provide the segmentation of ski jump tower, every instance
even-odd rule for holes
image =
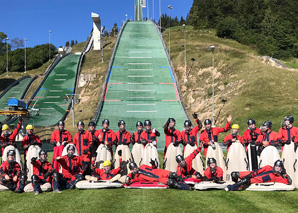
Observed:
[[[146,7],[146,0],[135,0],[135,21],[142,21],[143,17],[142,16],[142,7]]]
[[[92,12],[91,15],[93,22],[93,42],[94,40],[93,44],[94,48],[92,49],[96,50],[100,50],[101,48],[101,22],[100,18],[98,14]]]

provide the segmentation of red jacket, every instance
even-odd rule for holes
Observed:
[[[19,130],[20,130],[22,122],[22,120],[19,120],[17,126],[12,133],[13,134],[11,134],[7,137],[5,137],[2,133],[2,128],[0,128],[0,142],[3,147],[2,148],[2,153],[3,153],[6,146],[9,145],[14,145],[16,144],[15,139],[17,135]]]
[[[53,172],[53,168],[51,163],[47,162],[43,163],[39,160],[36,160],[33,164],[33,175],[37,175],[39,178],[40,179],[44,179],[44,173],[45,175],[48,171],[49,173]],[[50,176],[45,180],[48,182],[52,181]]]
[[[201,149],[199,148],[196,149],[196,150],[187,157],[185,158],[186,164],[186,168],[184,168],[178,165],[177,168],[177,175],[181,176],[182,178],[186,178],[186,177],[191,175],[195,175],[197,172],[194,168],[193,170],[192,163],[193,159],[197,156],[196,155],[200,153]]]
[[[115,176],[115,175],[119,173],[121,169],[121,165],[117,168],[109,171],[109,173],[106,173],[104,169],[101,169],[97,168],[94,170],[97,175],[99,175],[101,180],[109,180]],[[119,160],[120,164],[122,163],[122,160]]]
[[[204,152],[206,158],[208,147],[208,142],[212,141],[217,142],[218,142],[218,134],[222,132],[227,132],[230,128],[230,122],[227,122],[224,128],[214,127],[210,129],[212,130],[207,131],[205,128],[202,132],[201,130],[200,138],[200,142],[201,140],[204,144]]]
[[[171,172],[166,170],[160,169],[155,169],[155,167],[144,165],[143,165],[139,167],[139,169],[138,173],[134,175],[131,173],[128,174],[130,184],[136,182],[151,182],[149,183],[155,182],[159,182],[165,184],[167,184],[168,177],[170,173]]]
[[[190,130],[190,131],[183,130],[181,133],[181,138],[184,143],[183,142],[184,146],[185,146],[191,142],[192,143],[196,143],[194,144],[198,146],[197,141],[197,135],[198,131],[202,128],[202,125],[200,121],[198,120],[200,119],[196,119],[196,121],[198,125]],[[185,147],[184,148],[185,150]]]
[[[69,131],[68,130],[64,130],[60,132],[58,129],[54,131],[51,136],[51,142],[55,147],[58,141],[59,142],[61,143],[66,141],[67,143],[71,143],[72,141],[72,137]]]
[[[10,167],[10,163],[7,161],[5,161],[1,164],[0,169],[0,183],[3,177],[4,179],[5,175],[11,176],[11,182],[17,183],[12,180],[15,176],[18,176],[18,180],[19,180],[22,172],[21,171],[21,167],[17,162],[13,162],[12,168],[8,168]]]
[[[92,143],[96,144],[94,145],[99,145],[100,144],[99,141],[98,137],[100,133],[100,130],[96,130],[92,132],[88,130],[85,132],[89,132],[92,136]]]
[[[242,137],[244,141],[244,143],[248,145],[250,143],[252,142],[250,141],[256,141],[259,135],[261,135],[261,129],[257,128],[254,129],[256,130],[252,131],[249,129],[248,129],[244,132]]]
[[[129,131],[125,131],[123,132],[117,131],[116,134],[116,138],[115,145],[117,145],[117,146],[122,144],[123,145],[129,145],[131,141],[131,133]]]
[[[258,136],[256,143],[257,145],[262,146],[264,141],[268,141],[270,146],[271,145],[276,146],[279,142],[280,141],[279,134],[273,131],[268,132],[270,133],[262,133],[262,134]]]
[[[226,147],[227,145],[227,154],[229,151],[230,147],[232,144],[233,143],[232,140],[234,138],[232,134],[225,136],[224,141],[223,139],[223,143]],[[244,143],[244,141],[242,137],[238,135],[236,137],[237,141],[238,139],[243,145]]]
[[[296,143],[297,145],[298,141],[298,128],[293,126],[291,128],[283,127],[285,128],[280,128],[279,131],[279,137],[282,143],[284,144],[288,141],[292,141]]]
[[[164,128],[165,140],[165,152],[163,153],[166,153],[166,151],[169,145],[174,142],[180,142],[181,140],[181,133],[180,131],[176,129],[172,130],[170,128],[166,128],[165,130]]]
[[[250,172],[251,178],[250,180],[252,184],[255,183],[273,182],[277,182],[287,184],[289,185],[292,184],[292,181],[290,177],[286,174],[285,173],[282,177],[280,174],[276,173],[273,172],[273,167],[267,165],[254,172]]]
[[[82,169],[82,165],[80,157],[76,156],[70,158],[67,156],[62,156],[62,158],[58,160],[58,161],[62,167],[62,170],[63,178],[70,179],[75,179],[75,177],[74,176],[80,173],[81,173],[85,172]]]
[[[136,143],[141,143],[141,135],[144,131],[145,130],[141,130],[139,131],[135,131],[132,136],[132,140],[133,144]]]
[[[141,135],[141,139],[142,141],[146,141],[146,143],[152,143],[153,141],[157,142],[157,136],[160,136],[160,133],[155,130],[155,133],[152,132],[152,128],[150,131],[144,130]]]
[[[112,147],[112,145],[116,140],[116,136],[113,130],[109,129],[110,130],[99,129],[101,130],[98,130],[100,137],[99,142],[100,144],[106,142],[108,142],[110,147]]]
[[[38,135],[34,135],[31,137],[30,138],[27,134],[23,139],[22,142],[22,146],[25,151],[25,155],[27,154],[29,146],[31,145],[28,145],[32,142],[36,141],[37,142],[37,146],[38,144],[41,148],[42,145],[40,139]]]
[[[73,144],[75,144],[79,154],[79,156],[83,156],[83,151],[87,149],[91,147],[90,146],[92,142],[92,136],[89,132],[85,131],[84,131],[81,133],[79,132],[75,134],[73,142]],[[90,153],[90,150],[89,151]]]
[[[204,172],[205,179],[206,177],[209,181],[214,180],[223,180],[223,172],[222,168],[221,168],[217,166],[216,169],[217,170],[213,173],[212,174],[209,166]]]

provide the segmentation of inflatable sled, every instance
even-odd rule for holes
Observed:
[[[287,144],[285,144],[283,150],[281,160],[283,161],[285,169],[286,169],[286,172],[292,179],[294,183],[294,173],[295,167],[294,169],[295,157],[295,145],[292,141],[289,145]]]
[[[247,148],[247,157],[248,161],[249,171],[251,171],[259,169],[259,156],[257,154],[257,147],[255,143],[250,143]]]
[[[168,147],[166,153],[165,157],[164,162],[163,168],[166,170],[173,172],[175,172],[177,171],[177,167],[178,165],[176,161],[176,156],[178,155],[182,155],[182,152],[180,146],[175,147],[172,142]]]
[[[38,160],[39,158],[39,153],[41,149],[40,146],[36,145],[31,145],[28,149],[28,151],[26,157],[27,174],[28,179],[30,180],[32,175],[33,175],[33,165],[31,164],[31,160],[33,157],[37,157]]]
[[[217,166],[221,167],[223,171],[223,177],[225,180],[226,176],[226,167],[225,160],[222,149],[218,143],[219,142],[214,142],[215,148],[214,150],[210,145],[208,148],[206,158],[206,169],[207,167],[207,162],[208,158],[215,158],[217,162]]]
[[[269,183],[258,183],[252,184],[245,190],[250,191],[291,191],[295,189],[295,186],[293,185],[288,185],[281,183],[267,182]]]
[[[149,166],[151,165],[150,162],[151,160],[155,161],[155,166],[156,164],[157,168],[160,168],[159,158],[158,156],[158,152],[156,148],[152,143],[148,143],[145,147],[145,150],[144,151],[142,164],[149,165]]]
[[[157,182],[150,183],[148,182],[135,182],[128,186],[129,185],[124,184],[125,189],[126,188],[135,189],[164,189],[168,188],[168,186],[164,184]]]
[[[122,161],[124,165],[123,171],[122,171],[121,175],[128,175],[126,174],[130,173],[129,167],[129,163],[132,162],[132,157],[128,146],[126,145],[118,145],[115,152],[114,159],[115,159],[114,168],[118,168],[120,166],[119,159],[118,151],[121,150],[122,150]]]
[[[267,165],[273,166],[275,162],[275,161],[280,159],[280,156],[278,151],[276,147],[270,145],[266,147],[265,147],[263,151],[262,151],[260,155],[260,159],[259,166],[260,168]]]
[[[142,160],[144,152],[144,146],[143,144],[135,143],[133,147],[131,152],[133,160],[137,165],[137,166],[141,166],[142,164]]]
[[[102,180],[97,181],[87,180],[83,180],[76,183],[76,188],[81,189],[106,189],[115,188],[119,188],[123,187],[123,185],[122,183],[117,181],[113,182],[109,181],[100,181]]]
[[[97,149],[96,152],[97,154],[95,162],[96,164],[96,168],[98,168],[102,169],[103,167],[103,163],[104,161],[108,161],[112,162],[112,155],[110,150],[109,147],[103,144],[100,144]]]
[[[201,179],[187,178],[188,179],[184,179],[184,182],[188,185],[194,185],[203,181]]]
[[[294,185],[296,188],[297,190],[298,188],[298,152],[296,149],[293,167],[294,170],[293,177],[291,177]]]
[[[236,142],[231,144],[226,161],[226,179],[227,181],[231,181],[231,173],[234,171],[248,171],[248,161],[246,156],[245,149],[243,146],[240,142]]]
[[[202,157],[200,153],[198,154],[197,155],[195,159],[193,159],[192,163],[193,163],[192,165],[193,169],[194,169],[199,172],[199,173],[203,175],[204,173],[204,162]],[[188,144],[185,147],[184,154],[184,158],[188,157],[192,152],[198,148],[195,144],[195,146],[192,146]]]
[[[44,192],[48,192],[52,190],[51,184],[49,183],[45,183],[43,184],[39,184],[42,191]],[[34,189],[32,184],[31,183],[27,184],[24,188],[24,192],[34,192]]]
[[[218,190],[226,188],[229,183],[223,181],[218,183],[214,183],[213,181],[202,181],[202,182],[195,184],[194,188],[197,190],[205,190],[216,189]]]
[[[16,162],[20,164],[22,170],[23,166],[22,159],[20,154],[18,150],[18,149],[11,145],[8,146],[6,146],[2,154],[2,164],[5,161],[7,161],[7,152],[10,150],[14,150],[16,154],[15,159]]]

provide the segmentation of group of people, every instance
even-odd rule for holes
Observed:
[[[77,123],[78,132],[72,137],[70,132],[66,130],[64,121],[58,121],[58,129],[54,131],[51,137],[51,142],[54,147],[52,162],[48,162],[47,152],[42,149],[39,153],[39,158],[32,158],[33,173],[32,177],[27,177],[26,161],[23,172],[16,160],[16,151],[12,150],[7,150],[7,161],[2,162],[0,169],[0,185],[16,192],[23,192],[25,186],[30,180],[36,194],[40,194],[41,190],[40,185],[44,183],[50,183],[54,192],[61,193],[61,189],[74,188],[77,182],[84,179],[86,175],[90,175],[99,180],[108,180],[112,178],[123,170],[123,164],[121,159],[122,151],[118,152],[120,164],[119,168],[113,168],[112,162],[106,160],[103,164],[103,169],[95,168],[95,160],[97,147],[101,144],[106,145],[112,154],[113,146],[133,144],[137,143],[145,145],[151,143],[157,147],[157,138],[162,134],[153,127],[150,120],[145,120],[143,124],[140,120],[136,124],[136,131],[132,134],[126,130],[125,120],[119,120],[118,125],[119,129],[116,133],[109,128],[110,124],[109,119],[103,119],[102,124],[102,129],[96,131],[96,124],[92,120],[88,125],[88,130],[85,130],[85,124],[81,121]],[[240,137],[238,124],[231,125],[232,116],[228,116],[226,125],[222,128],[213,127],[210,119],[204,120],[204,128],[201,132],[198,141],[197,134],[203,126],[195,112],[192,116],[197,124],[194,128],[190,119],[184,122],[185,131],[180,131],[175,128],[176,122],[174,118],[169,118],[163,127],[165,136],[165,154],[169,145],[172,144],[177,147],[180,143],[184,146],[188,145],[197,147],[195,151],[185,158],[181,155],[175,156],[178,164],[176,173],[162,169],[158,169],[153,160],[147,165],[138,166],[135,162],[128,163],[131,172],[127,175],[125,183],[129,185],[137,181],[160,182],[177,189],[191,189],[184,183],[184,179],[189,178],[218,182],[223,180],[223,170],[218,166],[214,158],[207,159],[207,167],[203,174],[192,168],[192,161],[204,147],[205,158],[209,146],[213,147],[218,138],[219,133],[226,132],[231,129],[231,133],[224,138],[223,144],[227,146],[227,152],[232,143],[239,142],[247,147],[250,143],[254,143],[259,147],[259,151],[269,145],[276,146],[280,144],[298,143],[298,129],[292,125],[294,121],[293,116],[286,116],[278,133],[272,131],[272,121],[265,121],[260,129],[256,127],[256,122],[252,119],[248,119],[248,129]],[[267,166],[255,171],[244,173],[235,172],[231,175],[236,184],[231,186],[228,190],[237,190],[250,183],[263,181],[267,182],[272,180],[291,184],[291,179],[287,176],[282,161],[277,161],[273,167]],[[22,124],[22,118],[20,118],[16,128],[11,133],[7,124],[2,125],[0,143],[3,153],[6,146],[11,145],[16,147],[15,139]],[[26,126],[27,135],[23,138],[22,145],[24,151],[25,159],[30,146],[42,146],[39,136],[34,133],[34,128],[31,124]],[[67,145],[67,155],[62,156],[62,151]],[[266,175],[265,179],[261,174]]]

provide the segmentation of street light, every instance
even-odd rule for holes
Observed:
[[[153,16],[152,14],[152,20],[154,20],[154,0],[152,0],[152,12]]]
[[[127,20],[127,14],[125,14],[126,18],[126,22]]]
[[[51,44],[50,40],[50,36],[52,32],[53,31],[49,30],[49,62],[51,57],[50,52],[50,42]]]
[[[168,6],[169,10],[169,58],[170,56],[170,35],[171,21],[171,14],[170,13],[171,9],[172,9],[174,8],[170,5]]]
[[[212,65],[213,69],[212,74],[212,125],[214,125],[214,115],[215,117],[214,112],[214,54],[215,46],[211,45],[213,46],[209,46],[211,47],[208,49],[212,51]]]
[[[26,38],[24,39],[25,43],[25,60],[24,69],[25,69],[24,73],[26,73],[26,45],[27,39]]]
[[[160,28],[160,32],[161,30],[161,0],[159,0],[159,17],[160,17],[159,21],[160,23],[159,22]]]
[[[7,60],[7,64],[6,69],[7,73],[6,76],[8,76],[8,42],[9,38],[7,36],[6,41],[6,46]]]
[[[147,20],[151,19],[149,17],[149,0],[147,0],[147,6],[146,4],[147,8]]]
[[[109,50],[111,47],[110,35],[111,31],[108,30],[109,42]]]
[[[187,81],[187,66],[186,62],[187,64],[186,59],[186,27],[184,23],[182,26],[182,28],[184,31],[184,42],[185,56],[185,76],[184,83],[188,82]]]

